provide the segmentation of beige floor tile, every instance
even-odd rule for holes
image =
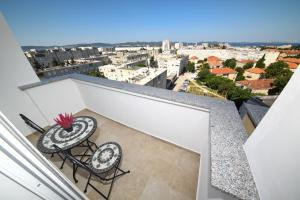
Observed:
[[[117,179],[113,187],[110,200],[146,200],[150,199],[161,200],[187,200],[196,198],[197,183],[200,158],[198,154],[161,140],[128,127],[85,109],[74,116],[85,115],[95,117],[98,124],[98,128],[90,139],[99,145],[109,141],[113,141],[117,142],[121,145],[123,154],[121,165],[122,169],[131,171],[131,173]],[[86,183],[88,174],[80,169],[76,176],[79,181],[76,185],[79,189],[83,191]],[[61,171],[74,183],[72,176],[72,168],[71,164],[67,162]],[[86,194],[91,199],[104,199],[90,187]],[[92,181],[100,191],[108,192],[108,187],[97,180]],[[50,160],[59,168],[61,164],[61,160],[58,156],[50,157],[50,154],[45,156]],[[26,137],[35,145],[40,135],[36,133]]]

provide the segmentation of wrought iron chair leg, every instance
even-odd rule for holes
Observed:
[[[51,158],[55,157],[54,156],[53,152],[51,155]]]
[[[91,176],[91,173],[89,173],[89,175],[87,183],[85,187],[84,192],[85,194],[87,192],[87,188],[89,184]]]
[[[77,167],[76,168],[75,164],[73,164],[73,178],[76,184],[78,181],[75,176],[76,175]]]
[[[62,163],[60,169],[63,169],[64,164],[66,160],[66,158],[64,158]]]

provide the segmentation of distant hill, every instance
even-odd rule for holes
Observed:
[[[115,44],[107,43],[91,43],[75,44],[59,46],[58,45],[54,46],[22,46],[23,51],[27,51],[31,49],[43,50],[44,49],[50,49],[55,47],[72,48],[89,46],[100,47],[119,47],[138,46],[148,46],[146,45],[153,46],[161,46],[161,42],[125,42],[123,43],[113,43]]]
[[[161,46],[162,42],[161,41],[157,42],[156,41],[150,42],[136,41],[138,42],[134,42],[114,43],[89,43],[75,44],[59,46],[58,45],[48,46],[22,46],[23,51],[27,51],[31,49],[43,50],[44,49],[50,49],[56,47],[72,48],[89,46],[100,47],[128,47],[133,46],[131,47],[138,46],[148,46],[146,45],[153,46]],[[242,46],[240,47],[247,46],[278,46],[290,44],[295,45],[299,45],[299,43],[276,42],[229,42],[230,45],[235,46]],[[218,43],[223,43],[225,42],[209,41],[211,42],[206,42],[211,44]],[[196,43],[184,42],[182,43],[185,45],[192,45]],[[196,42],[199,44],[203,43],[205,41],[200,41],[202,42]]]

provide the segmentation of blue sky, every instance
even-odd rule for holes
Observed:
[[[28,0],[24,1],[10,0],[0,0],[0,10],[5,17],[21,45],[58,45],[79,43],[106,42],[110,43],[132,41],[160,41],[167,38],[173,41],[184,41],[188,42],[205,41],[257,42],[274,41],[300,41],[300,0],[217,0],[204,1],[200,0],[129,0],[84,1],[50,0]]]

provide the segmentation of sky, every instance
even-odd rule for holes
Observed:
[[[24,1],[14,0],[0,0],[0,9],[21,45],[60,45],[97,42],[112,43],[142,41],[160,41],[167,38],[173,41],[193,42],[202,41],[241,42],[300,42],[300,0],[212,0],[208,1],[198,0],[108,0],[104,1],[100,0],[69,0],[28,0]]]

